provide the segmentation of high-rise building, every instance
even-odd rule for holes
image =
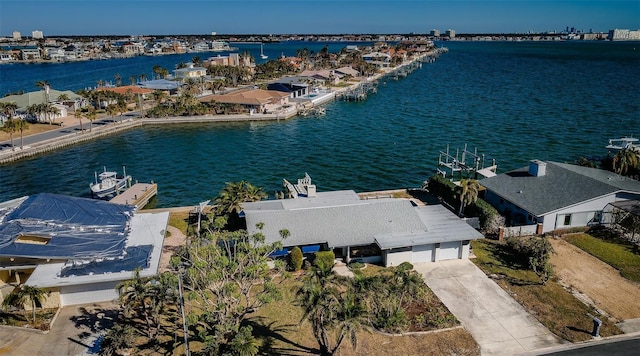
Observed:
[[[13,31],[12,36],[13,40],[18,40],[18,41],[22,39],[21,34],[19,31]]]
[[[440,35],[440,30],[434,29],[433,28],[430,32],[430,35],[434,37],[439,37]]]
[[[32,38],[35,39],[44,39],[43,32],[39,30],[35,30],[33,31],[32,32]]]
[[[446,35],[450,38],[454,38],[455,36],[455,30],[449,29],[446,31]]]

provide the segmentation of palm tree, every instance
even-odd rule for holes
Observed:
[[[80,124],[81,133],[85,132],[84,131],[83,126],[82,119],[84,115],[84,114],[81,110],[77,109],[74,112],[74,117],[78,119]]]
[[[120,87],[122,83],[122,79],[121,77],[117,72],[114,76],[114,78],[116,82],[116,86]]]
[[[49,103],[45,103],[43,107],[43,112],[45,113],[45,117],[48,117],[49,121],[50,126],[54,123],[55,117],[57,115],[60,113],[60,110],[55,106]]]
[[[15,124],[17,128],[20,132],[20,148],[23,149],[23,132],[29,128],[29,123],[25,120],[20,118],[15,121]]]
[[[69,96],[67,94],[63,93],[64,94],[60,94],[56,100],[56,101],[61,102],[67,101],[70,100]]]
[[[2,305],[4,307],[14,306],[18,307],[23,305],[28,302],[31,302],[32,310],[32,317],[34,324],[36,319],[36,303],[41,303],[44,299],[45,296],[49,296],[50,292],[44,290],[44,289],[32,286],[24,285],[17,291],[19,292],[13,293],[3,300]]]
[[[241,181],[237,182],[228,182],[215,200],[218,213],[222,215],[232,214],[237,215],[242,210],[241,203],[246,202],[252,202],[261,200],[267,197],[262,188],[257,187],[245,181]]]
[[[640,167],[640,152],[630,149],[626,148],[619,151],[613,158],[613,167],[615,172],[619,174],[624,175],[631,169],[636,169]]]
[[[49,95],[50,85],[48,81],[44,80],[43,81],[39,81],[35,83],[36,86],[40,88],[42,88],[45,101],[45,103],[49,103]]]
[[[90,107],[88,111],[85,114],[84,112],[84,117],[88,119],[90,122],[90,132],[92,132],[92,123],[97,117],[97,113],[95,109],[96,108]]]
[[[26,113],[34,117],[35,117],[36,121],[40,122],[40,116],[43,112],[43,108],[42,104],[33,104],[26,107]]]
[[[118,112],[118,109],[117,104],[109,104],[106,108],[107,115],[108,114],[111,118],[111,119],[115,125],[114,115]]]
[[[124,324],[116,324],[106,333],[102,342],[100,345],[100,353],[108,356],[119,355],[121,350],[129,348],[135,342],[135,331],[132,326]]]
[[[13,134],[17,131],[16,120],[11,117],[9,117],[1,128],[1,130],[8,133],[9,134],[11,146],[12,150],[15,150],[13,142]]]
[[[473,179],[462,179],[460,182],[460,193],[459,191],[460,206],[459,215],[462,216],[463,211],[464,207],[472,203],[476,203],[480,187],[478,181]]]

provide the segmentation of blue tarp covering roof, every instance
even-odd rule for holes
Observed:
[[[75,261],[68,264],[61,271],[59,277],[64,277],[90,275],[108,273],[117,273],[123,271],[131,271],[137,269],[144,269],[149,267],[149,260],[151,252],[153,249],[153,245],[146,245],[142,246],[134,246],[126,248],[125,257],[107,261],[91,261],[87,263],[79,263]]]
[[[31,196],[13,209],[0,209],[0,256],[55,259],[114,258],[123,256],[125,245],[130,228],[130,221],[136,207],[109,203],[103,201],[44,193]]]

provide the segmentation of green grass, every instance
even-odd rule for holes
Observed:
[[[189,217],[188,216],[188,212],[180,213],[176,213],[172,212],[171,214],[170,212],[169,220],[168,224],[174,227],[175,227],[181,231],[186,235],[187,234],[188,222]]]
[[[483,239],[472,241],[473,252],[478,257],[471,260],[487,274],[495,278],[497,283],[525,308],[529,313],[535,317],[553,333],[571,342],[591,340],[592,320],[587,314],[597,315],[597,311],[578,300],[554,280],[549,280],[545,286],[541,284],[538,277],[532,271],[526,270],[503,244],[492,240]],[[599,333],[603,336],[609,336],[622,333],[616,326],[603,317],[603,324]]]
[[[600,237],[595,237],[585,233],[565,235],[564,239],[569,242],[606,263],[619,270],[623,277],[635,282],[640,283],[640,254],[638,254],[638,247],[626,241],[602,234]]]

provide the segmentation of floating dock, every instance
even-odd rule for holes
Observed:
[[[157,183],[136,183],[121,193],[110,199],[110,202],[123,205],[135,205],[137,209],[141,209],[148,204],[151,199],[157,195]]]

